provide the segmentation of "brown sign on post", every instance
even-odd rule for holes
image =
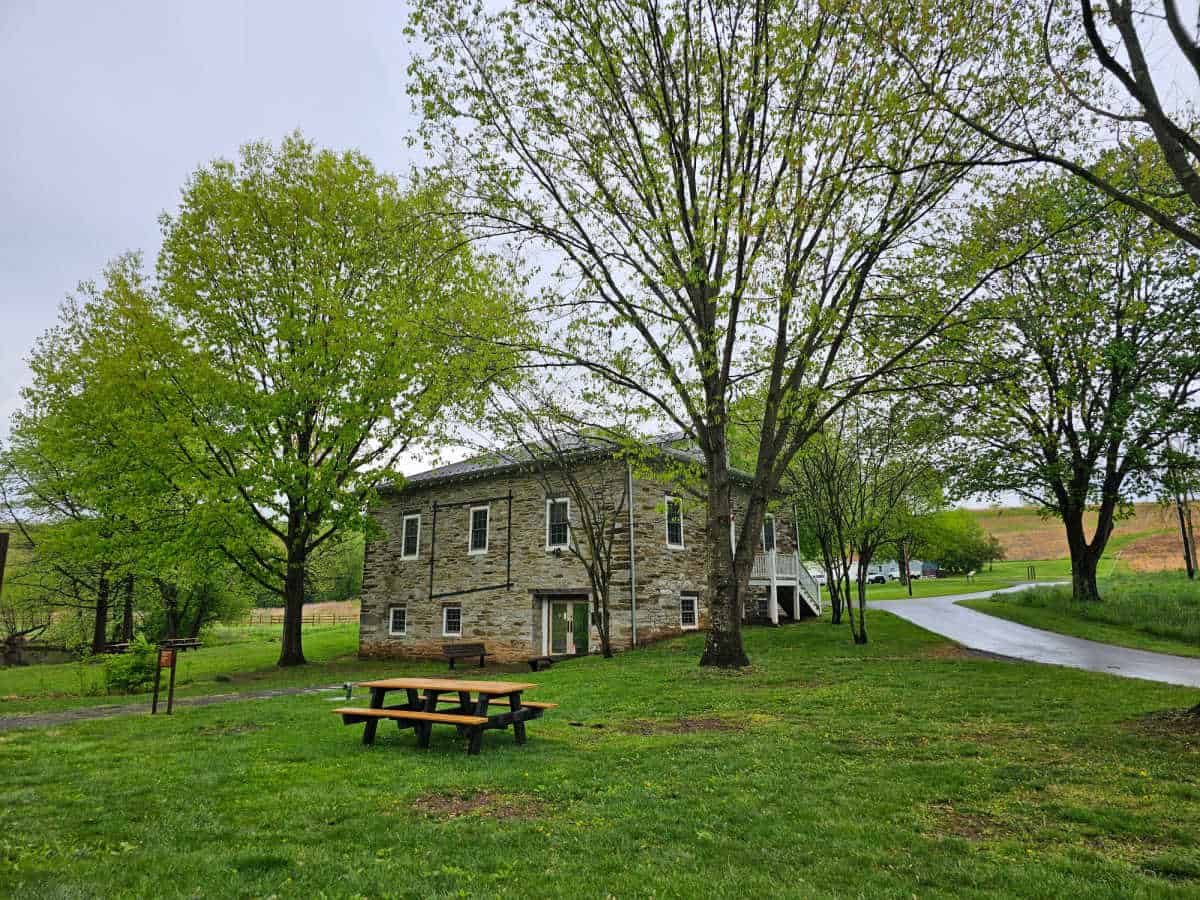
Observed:
[[[161,680],[161,673],[163,669],[170,669],[170,674],[166,713],[171,714],[173,705],[173,698],[176,670],[176,655],[177,651],[173,648],[164,648],[160,647],[158,653],[158,664],[155,671],[154,688],[151,711],[152,715],[157,713],[159,693]]]

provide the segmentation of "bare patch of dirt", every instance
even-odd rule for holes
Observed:
[[[429,817],[441,819],[450,819],[463,816],[476,815],[499,820],[530,820],[542,817],[545,812],[545,804],[529,795],[488,791],[481,791],[471,794],[445,794],[433,793],[424,795],[413,802],[412,808]]]
[[[1126,729],[1148,736],[1181,739],[1187,744],[1200,748],[1200,713],[1193,709],[1157,711],[1122,723]]]
[[[625,731],[644,735],[663,734],[679,734],[699,732],[740,732],[746,729],[745,723],[716,717],[704,717],[702,718],[681,718],[675,721],[637,719],[628,721],[622,727]]]
[[[1001,836],[1010,830],[994,816],[988,813],[959,810],[948,804],[931,804],[928,808],[936,819],[934,833],[943,836],[957,837],[976,842]]]

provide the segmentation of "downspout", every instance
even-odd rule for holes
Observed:
[[[630,558],[629,567],[631,618],[631,642],[633,647],[637,647],[636,594],[636,570],[635,557],[633,480],[631,464],[627,459],[627,489],[629,524],[629,548]]]

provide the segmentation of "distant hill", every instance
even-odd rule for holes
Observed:
[[[1135,516],[1117,522],[1107,550],[1109,556],[1118,556],[1123,568],[1134,571],[1154,571],[1182,568],[1183,564],[1174,510],[1152,503],[1137,504]],[[970,510],[981,526],[1000,541],[1009,560],[1039,560],[1064,558],[1069,555],[1063,525],[1057,518],[1044,519],[1032,507],[992,507]],[[1090,514],[1087,519],[1088,528],[1094,528],[1096,518]]]

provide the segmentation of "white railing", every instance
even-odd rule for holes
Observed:
[[[799,573],[802,569],[797,556],[793,555],[774,553],[766,554],[756,554],[751,577],[751,581],[769,581],[771,577],[771,561],[773,557],[775,564],[775,576],[778,581],[794,581],[800,577]]]
[[[783,554],[775,553],[756,554],[751,576],[751,582],[760,584],[792,586],[799,592],[803,601],[819,615],[821,610],[820,589],[815,579],[801,563],[797,554]],[[772,573],[772,563],[775,569]]]
[[[820,587],[818,583],[806,567],[800,565],[798,580],[798,589],[819,617],[822,611]]]

